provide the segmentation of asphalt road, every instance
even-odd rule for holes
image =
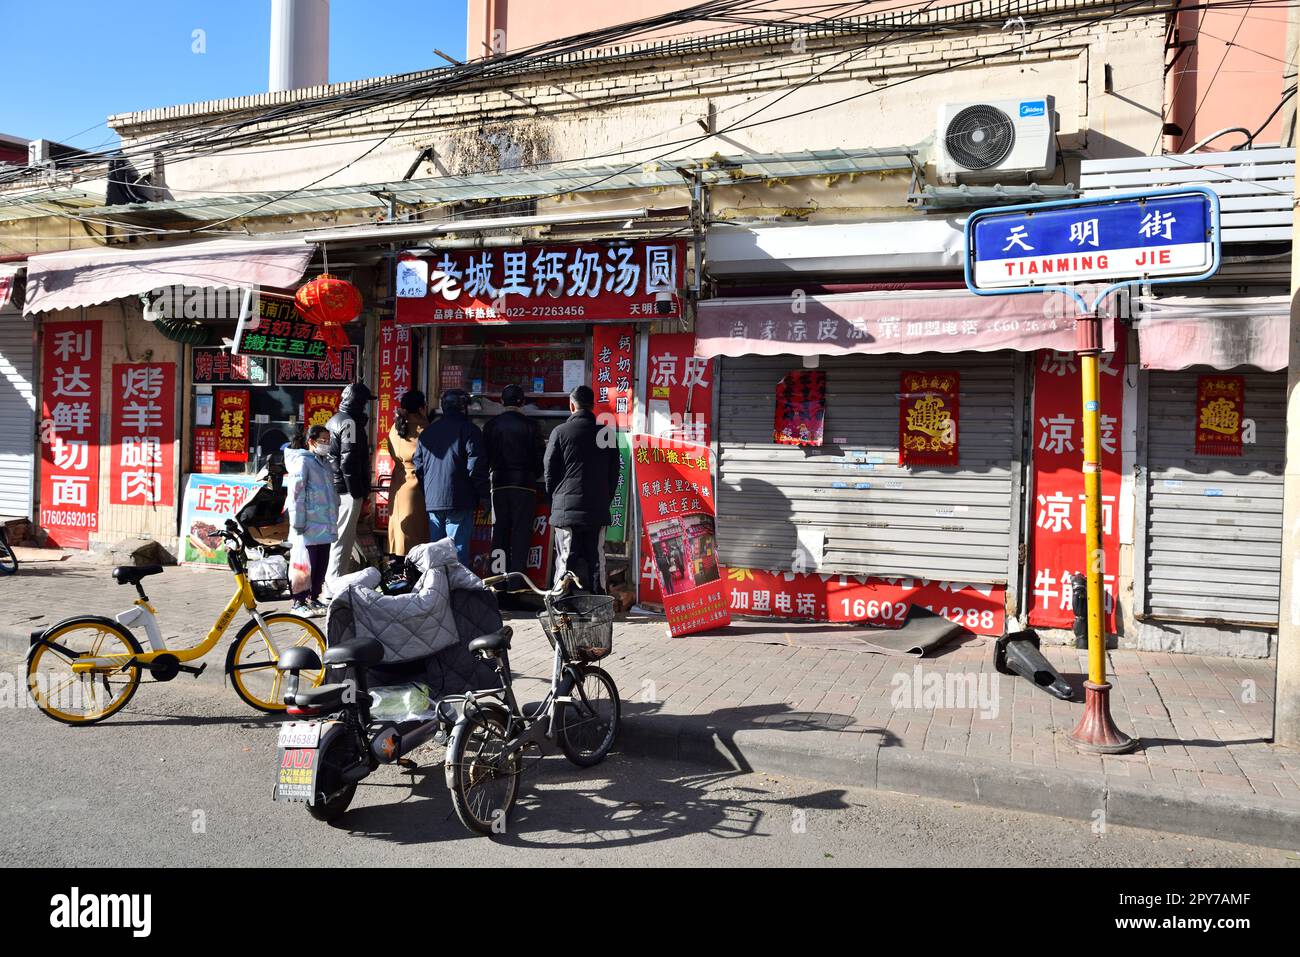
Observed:
[[[558,756],[545,759],[527,779],[508,834],[492,840],[468,834],[453,814],[440,767],[441,749],[428,749],[414,774],[386,766],[362,785],[351,810],[334,828],[315,821],[298,805],[275,804],[270,797],[276,765],[275,724],[248,711],[216,673],[142,687],[128,709],[102,725],[69,729],[33,709],[21,689],[21,658],[7,648],[0,652],[0,716],[0,864],[9,866],[380,865],[653,865],[1137,866],[1300,866],[1297,854],[1114,826],[1098,836],[1088,823],[835,786],[780,775],[726,773],[615,755],[596,770],[582,771]]]

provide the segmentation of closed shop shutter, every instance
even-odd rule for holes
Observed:
[[[0,310],[0,517],[31,517],[35,443],[34,338],[32,321],[24,318],[12,306]]]
[[[824,446],[815,449],[774,444],[775,386],[786,373],[802,368],[799,358],[750,356],[722,359],[717,426],[719,457],[718,530],[721,559],[727,566],[789,571],[796,548],[798,528],[825,531],[821,572],[981,583],[1005,583],[1014,569],[1019,507],[1019,467],[1024,400],[1022,359],[1017,353],[1001,352],[988,354],[822,357],[820,368],[828,372]],[[899,378],[903,370],[956,370],[960,372],[959,468],[898,466]]]
[[[1274,625],[1278,622],[1285,439],[1285,374],[1236,369],[1245,378],[1245,417],[1256,422],[1256,443],[1244,445],[1242,457],[1195,455],[1197,376],[1213,369],[1145,373],[1145,471],[1140,501],[1145,502],[1144,526],[1138,539],[1145,544],[1145,592],[1138,604],[1152,617]]]

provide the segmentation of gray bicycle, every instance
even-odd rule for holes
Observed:
[[[541,757],[544,742],[554,740],[568,760],[581,767],[592,767],[606,758],[618,736],[621,709],[618,689],[610,674],[593,664],[612,653],[614,598],[569,591],[578,581],[569,572],[549,591],[539,590],[520,572],[484,579],[490,587],[517,578],[544,600],[544,609],[538,616],[554,651],[551,684],[543,700],[528,711],[520,707],[513,690],[509,654],[512,630],[508,628],[470,641],[469,650],[492,663],[500,681],[500,687],[466,693],[461,714],[450,736],[444,771],[456,814],[465,826],[480,834],[504,833],[527,761]]]

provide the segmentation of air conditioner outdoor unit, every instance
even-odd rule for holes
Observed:
[[[1031,98],[943,104],[938,111],[936,171],[941,180],[947,182],[971,179],[1005,179],[1008,174],[1051,174],[1056,165],[1054,100],[1049,95]]]

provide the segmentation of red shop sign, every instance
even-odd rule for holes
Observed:
[[[87,549],[90,532],[98,530],[100,376],[101,329],[97,322],[46,322],[42,329],[42,403],[40,436],[42,451],[40,524],[55,546]]]
[[[595,394],[594,414],[604,423],[609,416],[618,429],[627,429],[631,419],[634,375],[634,358],[633,353],[634,327],[630,325],[600,325],[593,329],[592,387]]]
[[[429,257],[407,256],[399,260],[397,274],[396,321],[405,324],[467,323],[499,323],[529,321],[594,321],[674,318],[682,314],[677,291],[683,280],[684,242],[645,240],[625,243],[586,243],[478,250],[451,250]]]
[[[175,420],[176,374],[174,362],[114,364],[112,368],[111,397],[110,503],[117,505],[173,506],[175,502],[174,474],[175,456]]]
[[[216,390],[215,411],[217,442],[216,457],[218,461],[246,461],[248,457],[249,439],[250,396],[246,390]]]

